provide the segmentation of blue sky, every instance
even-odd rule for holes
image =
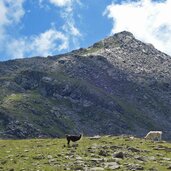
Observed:
[[[156,48],[169,54],[171,54],[171,21],[169,17],[171,9],[171,0],[161,1],[142,0],[138,1],[96,0],[14,0],[0,0],[0,61],[18,58],[37,56],[43,56],[54,55],[67,52],[82,47],[87,47],[100,40],[112,34],[125,30],[132,32],[136,38],[148,43],[152,43]]]

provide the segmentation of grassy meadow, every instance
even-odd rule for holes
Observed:
[[[114,170],[122,171],[131,170],[139,170],[160,171],[171,170],[171,144],[163,141],[159,142],[149,141],[143,139],[135,138],[127,136],[104,136],[95,138],[84,137],[76,144],[72,143],[68,147],[67,144],[66,139],[38,139],[16,140],[0,140],[0,170],[5,171],[46,171],[81,170],[89,171]]]

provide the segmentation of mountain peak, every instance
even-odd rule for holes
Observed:
[[[134,37],[134,36],[131,32],[127,31],[123,30],[125,31],[118,32],[120,33],[115,33],[114,36],[127,36],[135,38]]]
[[[107,51],[108,53],[111,52],[118,56],[118,55],[125,56],[122,54],[127,54],[127,56],[130,56],[131,53],[140,53],[147,54],[140,57],[143,58],[147,58],[148,55],[150,55],[154,56],[154,54],[163,58],[168,58],[168,55],[165,54],[156,49],[155,48],[152,44],[146,43],[143,42],[135,38],[133,34],[131,32],[127,31],[122,31],[118,33],[116,33],[113,35],[105,38],[95,43],[91,46],[87,48],[81,48],[77,50],[75,50],[68,54],[82,55],[84,56],[95,55],[99,55],[106,56]]]
[[[107,43],[111,43],[109,44],[113,43],[116,43],[116,41],[126,42],[126,43],[130,41],[131,40],[135,39],[134,35],[130,32],[126,31],[121,31],[123,32],[115,33],[115,34],[111,36],[106,38],[105,41]]]
[[[115,34],[104,39],[92,45],[94,46],[91,47],[96,48],[113,48],[115,45],[116,47],[116,45],[118,41],[125,42],[125,43],[131,41],[129,40],[135,39],[134,35],[130,32],[126,31],[121,31],[123,32],[115,33]]]

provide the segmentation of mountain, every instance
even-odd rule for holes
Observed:
[[[129,32],[123,31],[98,42],[87,48],[80,48],[69,53],[55,56],[27,58],[0,62],[0,138],[7,138],[55,137],[62,136],[66,133],[84,133],[85,135],[108,134],[116,135],[123,134],[133,134],[139,136],[144,136],[149,130],[162,130],[164,138],[169,139],[171,136],[171,57],[155,49],[153,45],[144,43],[138,40]]]

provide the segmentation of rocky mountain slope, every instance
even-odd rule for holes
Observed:
[[[82,48],[63,55],[45,57],[37,57],[6,61],[0,63],[0,137],[11,138],[22,138],[46,136],[62,136],[66,133],[77,133],[82,132],[87,135],[102,134],[111,134],[115,135],[124,134],[134,134],[140,136],[144,136],[149,130],[162,130],[165,138],[171,139],[171,61],[171,57],[159,51],[149,44],[146,44],[138,40],[129,32],[124,31],[96,43],[92,46],[86,49]]]

